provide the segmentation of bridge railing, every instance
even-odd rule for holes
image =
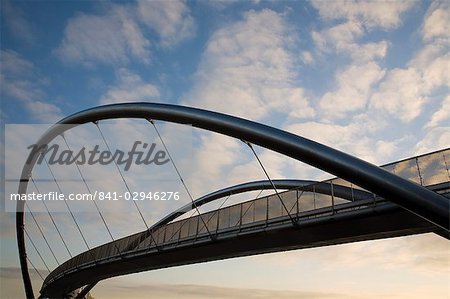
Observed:
[[[191,241],[232,229],[243,229],[247,227],[268,226],[277,219],[286,222],[304,217],[321,217],[350,209],[360,209],[379,201],[375,194],[367,193],[364,189],[337,177],[326,181],[297,189],[262,197],[249,201],[240,203],[202,214],[202,218],[196,216],[172,222],[151,232],[147,231],[140,232],[102,245],[80,254],[60,265],[46,277],[44,285],[59,276],[66,274],[93,263],[100,263],[105,260],[119,258],[126,253],[144,250],[156,250],[163,245],[180,243],[187,240]],[[425,186],[430,186],[443,184],[444,192],[450,192],[450,175],[449,171],[450,161],[450,148],[440,151],[384,165],[382,168],[404,178]],[[361,203],[357,205],[348,205],[349,202]],[[341,198],[343,193],[346,199]]]

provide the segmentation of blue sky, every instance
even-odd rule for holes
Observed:
[[[450,4],[444,1],[190,1],[1,1],[1,123],[51,123],[69,114],[101,104],[136,101],[171,103],[199,107],[244,117],[281,128],[331,146],[376,164],[381,164],[448,147],[450,143]],[[202,292],[200,285],[227,287],[244,294],[246,289],[262,289],[301,292],[286,297],[312,292],[320,298],[330,295],[372,298],[363,289],[372,290],[375,295],[390,294],[395,298],[420,296],[428,292],[436,298],[449,296],[444,282],[449,282],[448,244],[433,236],[417,236],[297,252],[285,253],[158,271],[131,277],[141,284],[149,280],[155,281],[165,296],[176,296],[163,286],[177,284],[197,286],[197,298]],[[199,133],[195,145],[198,170],[192,174],[190,187],[197,196],[232,183],[264,178],[260,172],[248,172],[256,166],[237,141],[211,134]],[[261,157],[273,177],[318,178],[318,172],[266,151],[260,150]],[[3,212],[2,267],[12,267],[18,264],[12,254],[15,245],[10,231],[12,218]],[[298,267],[306,267],[312,271],[308,286],[297,284],[288,274],[278,283],[273,282],[280,272],[307,277]],[[333,256],[337,254],[359,256],[369,251],[365,262]],[[194,278],[202,275],[202,271],[211,271],[221,279]],[[257,270],[243,270],[247,277],[233,277],[234,267]],[[337,282],[332,293],[325,287],[324,277]],[[106,282],[98,288],[103,297],[110,296]],[[346,285],[341,277],[351,275],[353,285]],[[118,278],[113,281],[117,286],[132,278]],[[374,281],[385,287],[385,293],[377,289]],[[431,277],[443,284],[434,286]]]

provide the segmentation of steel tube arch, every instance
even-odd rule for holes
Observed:
[[[387,199],[442,228],[449,232],[449,203],[447,199],[421,186],[386,171],[374,165],[337,150],[294,134],[252,121],[224,114],[196,108],[167,104],[141,102],[106,105],[92,108],[71,115],[63,119],[47,130],[36,144],[47,144],[58,135],[71,128],[81,124],[107,119],[124,118],[138,118],[160,120],[182,124],[189,124],[193,126],[243,140],[264,147],[321,169],[362,187]],[[25,218],[23,213],[24,203],[19,200],[17,204],[16,223],[18,246],[22,271],[27,297],[34,298],[27,266],[24,233]],[[19,186],[19,193],[24,194],[27,189],[28,180],[39,154],[31,155],[26,159],[32,162],[24,165]],[[60,126],[64,124],[69,126]]]
[[[195,208],[195,206],[199,207],[205,204],[230,195],[234,195],[246,192],[258,190],[273,190],[273,186],[282,190],[289,190],[296,189],[306,191],[315,191],[322,194],[331,195],[331,185],[330,183],[307,180],[283,179],[276,179],[271,182],[268,180],[264,180],[248,182],[228,187],[208,194],[196,199],[193,203],[189,203],[164,217],[153,225],[148,229],[155,229],[172,221]],[[373,199],[373,194],[362,190],[354,189],[352,193],[351,188],[340,185],[333,184],[333,192],[336,197],[348,200],[353,200]]]

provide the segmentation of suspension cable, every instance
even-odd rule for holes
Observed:
[[[213,216],[219,213],[219,211],[231,196],[231,194],[229,194],[222,202],[219,206],[214,212],[214,213],[207,221],[207,223],[209,223]]]
[[[36,251],[41,260],[48,271],[49,272],[51,272],[47,264],[43,258],[41,254],[31,237],[26,229],[24,229],[25,232],[28,239]]]
[[[114,239],[110,230],[95,200],[92,200],[96,208],[97,212],[98,212],[103,223],[112,241],[114,241]],[[88,192],[88,193],[92,194],[92,193],[82,173],[80,168],[77,163],[74,163],[81,177]],[[72,155],[73,153],[64,135],[61,135],[65,142],[70,152],[70,158],[72,158]]]
[[[114,163],[128,192],[130,193],[128,194],[132,194],[130,189],[121,170],[120,169],[115,159],[114,158]],[[149,231],[149,227],[136,201],[132,200],[145,226],[147,231]],[[103,140],[109,152],[112,153],[111,150],[101,129],[98,122],[94,122],[94,123],[98,129]],[[150,238],[157,244],[152,232],[148,232],[150,233]],[[156,247],[159,252],[159,248],[157,245]]]
[[[215,212],[207,221],[208,224],[214,216],[214,215],[219,213],[218,212],[218,211],[225,203],[230,197],[232,195],[228,195],[225,199],[215,211]],[[188,221],[184,221],[181,225],[179,229],[171,235],[170,239],[174,238],[172,237],[179,233],[184,226],[187,222]],[[189,217],[185,218],[187,219],[191,218],[196,212],[196,210],[194,210]]]
[[[68,253],[71,258],[73,257],[62,235],[54,219],[49,210],[45,200],[42,201],[49,216],[56,230],[64,245]],[[30,176],[30,178],[37,192],[40,193],[40,192],[32,176]]]
[[[304,188],[300,188],[302,189],[296,189],[296,197],[295,195],[296,201],[296,205],[295,203],[293,207],[292,205],[291,212],[293,208],[296,207],[296,216],[297,222],[299,219],[299,201],[303,195],[305,191]],[[299,191],[301,191],[300,193],[299,195]]]
[[[219,211],[231,196],[233,194],[229,194],[225,199],[219,206],[215,211],[215,212],[208,220],[208,224],[209,222],[212,218],[213,216],[217,214],[218,215],[219,215]]]
[[[198,211],[194,210],[193,211],[190,215],[190,216],[182,220],[185,220],[181,225],[179,229],[173,234],[172,235],[170,238],[170,239],[175,235],[180,232],[183,227],[184,227],[187,222],[188,224],[189,219],[194,216],[194,214]]]
[[[445,164],[448,177],[450,180],[450,175],[449,166],[447,162],[445,152],[442,153],[443,157],[444,163]]]
[[[64,200],[64,202],[78,230],[85,244],[89,251],[90,248],[84,235],[73,213],[71,209],[66,200]],[[62,193],[63,193],[61,188],[57,180],[56,181],[56,177],[53,172],[45,156],[44,155],[44,160],[48,168],[57,187],[59,192]],[[69,151],[71,152],[70,149],[69,147]]]
[[[33,212],[31,210],[28,204],[25,202],[26,207],[27,207],[30,214],[42,236],[45,242],[50,250],[50,251],[58,265],[59,266],[60,264],[56,256],[47,239],[35,217]]]
[[[165,143],[160,133],[155,124],[154,120],[148,119],[147,119],[153,126],[162,144],[165,149],[174,168],[177,173],[179,178],[185,189],[194,207],[198,213],[200,218],[208,233],[211,239],[214,239],[214,237],[209,230],[201,214],[200,213],[196,203],[195,202],[185,182],[182,177],[180,172],[177,167]]]
[[[249,146],[254,155],[262,169],[272,186],[274,191],[279,199],[288,216],[295,227],[297,224],[297,222],[293,219],[288,210],[274,184],[265,168],[258,156],[251,143],[243,140],[243,142]]]
[[[37,269],[27,255],[26,258],[30,264],[31,264],[33,268],[43,281],[45,281],[45,280],[41,274]]]
[[[242,218],[246,215],[252,205],[254,205],[255,201],[257,200],[264,190],[265,189],[261,189],[258,194],[255,198],[254,200],[250,201],[247,202],[252,202],[246,209],[244,212],[245,213],[242,213],[241,217],[241,221],[242,223]]]
[[[231,196],[233,194],[229,194],[225,199],[220,205],[218,209],[217,210],[221,209],[223,206]]]
[[[129,187],[115,159],[113,159],[113,161],[116,167],[125,186],[128,192],[131,194],[130,188]],[[94,123],[98,129],[103,140],[109,152],[112,153],[108,143],[107,142],[105,137],[100,127],[98,122],[94,122]],[[136,202],[137,201],[132,200],[144,224],[147,230],[149,229],[149,227],[141,211]]]
[[[258,194],[255,198],[255,200],[258,199],[258,198],[264,190],[265,189],[261,189]]]

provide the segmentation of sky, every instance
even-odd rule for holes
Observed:
[[[267,124],[322,143],[378,165],[450,147],[450,5],[448,1],[218,1],[1,1],[0,86],[2,136],[5,124],[50,124],[72,113],[103,104],[139,101],[185,105],[226,113]],[[126,295],[138,298],[175,298],[181,294],[188,298],[291,298],[295,297],[314,298],[448,298],[450,294],[450,245],[437,235],[422,235],[247,257],[154,271],[106,280],[94,289],[95,298],[120,298]],[[215,134],[195,131],[192,135],[191,162],[184,174],[194,198],[236,183],[265,178],[251,154],[240,141]],[[1,292],[5,298],[23,297],[19,277],[13,214],[1,212]],[[257,147],[257,152],[272,178],[323,179],[324,174],[303,164]],[[111,211],[108,219],[115,224],[114,237],[141,230],[139,219],[117,219]],[[89,237],[97,245],[107,241],[107,235],[94,224],[94,216],[81,215]],[[176,147],[178,126],[160,125],[166,139]],[[144,211],[151,221],[156,221],[155,210],[163,217],[167,207]],[[112,126],[118,140],[125,137],[128,131],[115,130]],[[42,281],[33,273],[34,284],[37,289]],[[74,241],[73,249],[81,253],[81,245]],[[136,123],[124,123],[135,129]],[[69,217],[60,215],[59,222]],[[4,178],[12,174],[3,171]]]

